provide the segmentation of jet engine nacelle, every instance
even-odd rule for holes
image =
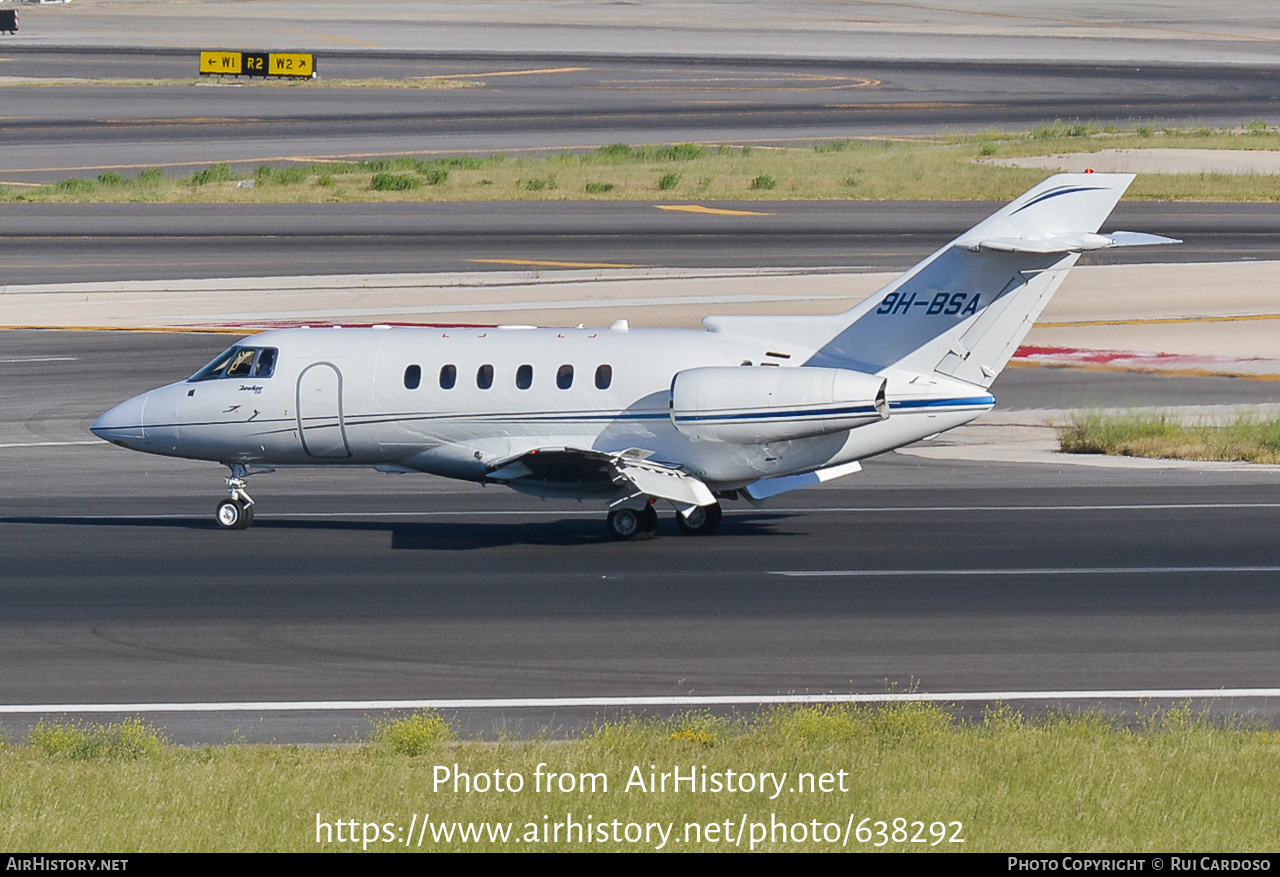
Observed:
[[[670,417],[676,429],[686,436],[711,441],[747,444],[798,439],[844,431],[889,417],[885,378],[848,369],[809,367],[702,367],[676,373],[670,391]]]

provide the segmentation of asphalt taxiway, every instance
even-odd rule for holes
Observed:
[[[836,201],[698,202],[711,210],[688,212],[689,202],[655,200],[638,202],[530,202],[321,204],[0,204],[0,236],[7,244],[1,287],[65,282],[372,273],[475,272],[507,270],[520,264],[700,268],[785,268],[902,271],[1003,205],[987,202]],[[1151,262],[1217,262],[1272,259],[1280,248],[1280,213],[1273,205],[1122,202],[1104,228],[1141,229],[1185,240],[1179,247],[1135,248],[1084,256],[1083,265]]]
[[[0,606],[0,727],[16,735],[40,716],[112,717],[112,705],[148,703],[179,711],[140,711],[179,741],[350,739],[388,701],[467,700],[451,712],[463,734],[561,732],[593,721],[604,709],[563,698],[767,697],[791,693],[1087,692],[1071,705],[1132,712],[1168,702],[1149,692],[1255,692],[1198,697],[1195,705],[1275,725],[1280,664],[1277,469],[1251,466],[1071,465],[1040,451],[1035,463],[891,453],[867,462],[865,473],[760,510],[733,507],[715,538],[682,538],[666,519],[656,540],[617,545],[604,539],[601,508],[550,503],[429,478],[354,471],[282,471],[253,481],[259,519],[248,532],[219,532],[211,512],[223,489],[220,467],[131,454],[90,437],[87,423],[122,398],[191,373],[229,341],[214,335],[0,332]],[[1212,23],[1193,2],[1139,3],[1137,22],[1103,9],[1064,15],[1056,6],[1000,0],[977,13],[910,6],[877,6],[870,22],[832,21],[831,4],[649,4],[564,12],[561,4],[365,4],[360,20],[313,14],[325,3],[221,4],[118,4],[23,11],[23,32],[3,43],[5,180],[26,183],[160,165],[176,173],[227,159],[245,165],[336,157],[587,148],[618,141],[776,143],[1029,125],[1057,118],[1136,124],[1236,125],[1273,117],[1275,10],[1260,2]],[[387,209],[336,208],[336,222],[302,208],[17,207],[5,207],[6,283],[374,271],[475,270],[492,256],[773,268],[784,250],[799,268],[860,265],[821,231],[822,207],[765,221],[761,235],[682,217],[621,242],[608,233],[637,226],[637,206],[513,209],[455,206],[408,219]],[[348,48],[320,58],[322,76],[454,76],[480,86],[438,90],[47,83],[65,77],[189,78],[197,45],[231,45],[248,31],[260,45],[298,48],[297,11],[313,25],[304,48]],[[1274,382],[1035,369],[1009,369],[995,386],[1003,417],[1045,406],[1270,404]],[[1273,250],[1274,220],[1265,207],[1157,227],[1135,226],[1194,239],[1188,248],[1259,259]],[[967,222],[940,204],[912,227],[920,240],[891,242],[845,221],[873,268],[904,267]],[[542,697],[541,706],[493,709],[476,698]],[[472,222],[467,242],[449,241],[447,229]]]
[[[222,488],[219,466],[135,455],[95,440],[83,429],[103,408],[132,393],[191,372],[226,341],[216,336],[116,333],[0,332],[1,401],[9,414],[0,435],[7,487],[0,503],[2,704],[223,704],[222,711],[152,714],[176,740],[347,740],[382,711],[368,707],[305,710],[301,704],[461,698],[755,695],[844,692],[1260,689],[1274,684],[1280,661],[1274,630],[1280,619],[1280,559],[1273,536],[1280,521],[1280,469],[1272,467],[1117,468],[927,460],[894,453],[867,462],[866,471],[827,488],[791,494],[765,510],[731,507],[720,532],[710,539],[684,537],[665,519],[657,540],[619,544],[605,538],[601,508],[549,502],[432,478],[353,471],[283,471],[254,480],[259,517],[248,532],[220,532],[211,517]],[[1155,385],[1169,402],[1260,402],[1270,382],[1100,375],[1038,368],[1008,370],[994,388],[1006,411],[1083,399],[1118,403]],[[455,711],[468,733],[577,728],[617,709],[555,706]],[[1272,721],[1280,700],[1223,697],[1212,708]],[[18,732],[37,716],[7,712],[0,724]],[[1136,697],[1100,704],[1109,709],[1142,709]],[[253,709],[264,702],[292,702],[292,710]]]
[[[358,87],[328,87],[307,83],[279,87],[245,82],[193,82],[199,56],[189,49],[132,51],[15,44],[0,54],[5,123],[0,130],[5,159],[0,181],[21,185],[116,172],[128,176],[153,165],[180,176],[221,161],[247,172],[254,167],[364,158],[589,150],[614,143],[695,143],[747,145],[802,145],[849,138],[928,137],[993,128],[1024,131],[1059,119],[1120,128],[1178,126],[1231,127],[1269,118],[1274,109],[1278,73],[1268,65],[1219,67],[1161,63],[1067,63],[1053,55],[1049,61],[935,60],[854,61],[849,59],[674,56],[625,57],[587,54],[335,51],[317,60],[327,78],[358,83]],[[435,83],[429,88],[402,87],[417,80]]]

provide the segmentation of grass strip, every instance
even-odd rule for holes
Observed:
[[[977,722],[961,723],[935,705],[905,704],[874,707],[820,706],[778,708],[747,722],[695,712],[664,721],[606,721],[573,741],[456,742],[443,716],[422,713],[384,722],[368,743],[323,747],[243,745],[185,748],[170,745],[152,728],[45,724],[22,745],[0,745],[0,844],[9,849],[131,851],[511,850],[622,851],[657,849],[660,837],[644,826],[666,825],[668,852],[750,849],[772,850],[1157,851],[1273,851],[1280,840],[1280,733],[1217,724],[1182,707],[1118,721],[1091,714],[1032,719],[1003,707]],[[671,773],[700,778],[674,789]],[[482,835],[464,840],[463,825]]]
[[[0,186],[0,202],[245,202],[577,200],[1008,200],[1044,179],[1047,171],[981,163],[982,157],[1091,152],[1103,149],[1178,148],[1280,150],[1280,131],[1259,122],[1233,129],[1119,129],[1053,123],[1025,132],[990,132],[908,140],[839,140],[801,149],[698,144],[644,145],[615,144],[590,151],[534,156],[485,155],[426,158],[400,157],[366,160],[265,165],[252,172],[232,170],[226,163],[178,177],[153,168],[128,176],[107,170],[95,179],[69,179],[41,187]],[[1152,173],[1140,175],[1126,197],[1133,200],[1280,201],[1280,174]],[[418,181],[380,186],[378,174],[391,174]]]
[[[1104,454],[1135,457],[1232,462],[1280,463],[1280,417],[1266,418],[1254,415],[1241,415],[1218,422],[1187,423],[1168,413],[1134,412],[1117,413],[1081,412],[1057,427],[1060,450],[1066,453],[1083,454]]]

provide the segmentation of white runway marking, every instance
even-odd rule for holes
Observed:
[[[1191,503],[1060,505],[1007,505],[985,506],[899,506],[877,507],[873,506],[857,507],[763,508],[768,512],[806,513],[810,514],[822,512],[843,513],[974,512],[1078,511],[1139,510],[1190,510],[1256,508],[1280,508],[1280,502],[1252,502],[1248,503]]]
[[[1157,504],[951,506],[829,507],[766,507],[762,509],[738,509],[725,511],[726,516],[775,515],[856,514],[970,512],[1014,512],[1045,511],[1058,512],[1247,509],[1280,509],[1280,502],[1250,502],[1246,503],[1179,503]],[[564,518],[601,516],[599,510],[531,508],[525,509],[503,510],[442,510],[374,511],[351,510],[335,512],[320,512],[277,510],[258,514],[258,520],[331,519],[440,518],[489,517]],[[192,518],[191,514],[157,513],[153,514],[94,514],[41,516],[50,520],[151,520]],[[41,442],[0,444],[0,448],[84,445],[109,445],[101,440],[67,442]],[[1267,572],[1272,567],[1232,567],[1228,569],[1256,569]]]
[[[696,707],[742,705],[866,704],[918,702],[949,703],[996,702],[1010,701],[1248,699],[1280,697],[1280,688],[1213,688],[1207,689],[1126,689],[1039,691],[979,691],[975,692],[785,695],[662,696],[481,698],[324,701],[163,702],[100,704],[0,704],[0,714],[241,712],[342,711],[421,709],[453,710],[474,709],[650,707]]]
[[[104,444],[100,438],[95,440],[63,441],[26,442],[16,443],[0,443],[0,449],[16,448],[39,447],[78,446]]]
[[[977,577],[1000,576],[1052,576],[1075,575],[1085,576],[1104,575],[1269,573],[1280,572],[1280,566],[1183,566],[1149,567],[1005,568],[973,569],[874,569],[852,570],[794,570],[770,571],[771,575],[801,578],[846,577],[876,578],[881,577]]]
[[[77,361],[79,357],[69,356],[30,356],[24,357],[0,358],[0,364],[47,362],[62,361]]]
[[[1098,505],[1026,505],[974,506],[804,507],[774,507],[726,509],[725,515],[791,514],[810,515],[825,513],[854,514],[969,512],[1015,512],[1046,511],[1059,512],[1248,509],[1280,509],[1280,502],[1249,502],[1243,503],[1102,504]],[[531,509],[525,510],[483,510],[384,512],[345,511],[341,512],[273,512],[279,517],[302,518],[431,516],[546,515],[574,516],[598,514],[594,511]]]

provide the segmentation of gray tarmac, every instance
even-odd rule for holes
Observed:
[[[682,213],[657,209],[656,202],[590,202],[558,201],[424,204],[0,204],[0,236],[6,243],[7,258],[0,268],[0,287],[62,282],[309,275],[468,272],[510,269],[510,264],[498,260],[557,261],[685,268],[798,268],[878,271],[903,270],[1003,205],[981,202],[706,202],[714,207],[767,214],[748,217]],[[1080,264],[1127,264],[1147,262],[1218,262],[1273,259],[1280,250],[1280,212],[1274,205],[1121,202],[1105,229],[1140,229],[1183,239],[1179,247],[1136,248],[1086,255]]]
[[[859,4],[851,15],[849,5],[815,0],[655,0],[607,4],[553,0],[377,0],[354,6],[334,0],[274,0],[269,4],[233,4],[212,0],[160,5],[146,0],[112,0],[111,4],[85,3],[23,9],[22,31],[5,39],[5,45],[55,45],[284,49],[450,50],[457,52],[593,52],[618,55],[644,54],[735,55],[759,58],[798,56],[844,59],[1054,59],[1062,61],[1153,63],[1175,59],[1184,64],[1271,64],[1275,58],[1270,48],[1280,34],[1280,15],[1267,0],[1243,0],[1207,10],[1198,0],[1129,0],[1117,3],[1064,6],[1044,0],[991,0],[978,6],[967,2]]]
[[[733,508],[714,539],[681,538],[666,519],[657,540],[620,545],[604,540],[601,510],[423,478],[354,471],[283,471],[254,481],[259,521],[242,534],[216,530],[211,508],[223,489],[218,467],[135,455],[93,440],[85,428],[99,412],[136,392],[190,374],[228,341],[217,335],[0,332],[0,601],[0,705],[569,695],[1108,689],[1273,687],[1277,676],[1276,469],[1239,467],[1118,468],[881,456],[850,480],[791,496],[766,511]],[[1273,118],[1275,8],[1253,1],[1206,20],[1200,4],[1135,2],[1067,14],[1050,3],[883,5],[850,22],[839,4],[367,3],[353,20],[350,5],[298,0],[270,4],[126,3],[23,9],[23,32],[0,42],[0,76],[191,76],[193,48],[232,45],[250,33],[256,46],[322,50],[322,76],[465,75],[484,87],[434,91],[184,86],[4,85],[6,181],[33,182],[159,165],[178,173],[226,159],[244,167],[327,157],[588,148],[616,141],[778,143],[1027,126],[1057,117],[1134,124],[1236,124]],[[377,213],[356,245],[343,245],[340,225],[308,230],[306,211],[250,214],[239,236],[221,214],[4,211],[0,223],[30,223],[13,266],[20,277],[76,279],[225,276],[282,260],[270,223],[305,254],[283,258],[287,269],[366,251],[383,272],[434,234],[429,222],[398,238]],[[1269,402],[1270,382],[1012,369],[995,386],[1005,412],[1084,404]],[[345,741],[368,727],[370,710],[272,712],[247,710],[159,715],[174,740]],[[463,733],[561,733],[602,717],[596,708],[459,711]],[[1238,242],[1242,258],[1258,258],[1271,245],[1272,217],[1264,210],[1192,226]],[[1196,705],[1275,726],[1277,698],[1222,698]],[[506,223],[489,242],[445,248],[454,260],[491,246],[509,256],[513,224],[570,222],[548,210]],[[631,251],[702,260],[682,225]],[[543,234],[520,244],[532,252],[581,252],[586,235],[559,250]],[[907,247],[879,240],[881,267],[901,266]],[[6,712],[0,726],[16,736],[38,715]],[[1131,713],[1159,702],[1111,700],[1098,706]],[[829,258],[838,248],[822,241],[798,265]],[[501,76],[541,65],[587,70]],[[157,241],[110,227],[134,221]],[[755,242],[712,259],[743,260]]]
[[[733,507],[712,539],[683,538],[667,515],[657,540],[622,544],[607,541],[598,507],[533,501],[512,493],[416,476],[387,476],[364,471],[288,470],[257,478],[258,521],[242,534],[217,530],[211,510],[223,491],[219,467],[132,454],[94,440],[83,429],[102,409],[135,392],[191,372],[226,342],[215,335],[0,332],[0,403],[9,414],[0,430],[6,489],[0,504],[1,704],[265,701],[878,692],[912,686],[929,691],[1267,687],[1280,668],[1274,630],[1280,618],[1274,533],[1280,518],[1277,469],[1122,470],[922,460],[893,453],[867,462],[866,471],[831,487],[792,494],[768,510]],[[1007,411],[1078,398],[1118,402],[1158,384],[1172,401],[1255,401],[1264,382],[1088,374],[1038,368],[1009,370],[995,387]],[[351,739],[380,711],[164,713],[153,717],[178,741]],[[458,710],[459,726],[474,734],[567,732],[614,712],[593,708]],[[1211,708],[1269,723],[1277,718],[1275,699],[1219,700]],[[18,734],[35,716],[9,713],[0,724]],[[1099,706],[1125,712],[1151,707],[1122,701]],[[795,578],[785,571],[830,574]]]
[[[133,85],[110,84],[119,78],[193,79],[197,56],[189,50],[110,50],[0,45],[0,80],[5,120],[0,136],[5,162],[0,181],[19,184],[95,176],[109,169],[127,175],[155,165],[179,176],[224,160],[236,168],[394,155],[480,154],[586,150],[617,142],[797,145],[848,138],[934,136],[996,128],[1024,130],[1059,119],[1120,126],[1237,126],[1273,115],[1278,74],[1274,66],[1222,67],[1161,63],[1070,64],[1053,55],[1037,61],[828,60],[811,57],[713,58],[703,54],[621,57],[597,53],[401,53],[390,59],[378,51],[345,49],[317,61],[326,76],[338,79],[440,77],[474,87],[443,88],[278,86],[239,82]]]

